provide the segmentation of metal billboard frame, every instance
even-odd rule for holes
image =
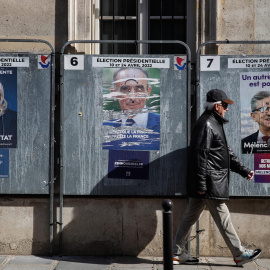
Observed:
[[[187,113],[188,117],[187,122],[187,142],[189,142],[190,134],[190,127],[191,119],[190,115],[191,107],[191,99],[190,95],[191,89],[191,51],[187,44],[181,41],[169,40],[72,40],[65,43],[62,47],[60,53],[60,114],[60,126],[63,122],[63,102],[64,82],[64,53],[66,48],[70,45],[76,43],[97,43],[102,44],[107,43],[120,44],[118,43],[133,44],[137,45],[140,44],[162,44],[166,43],[171,44],[178,44],[183,46],[186,48],[187,60],[187,93],[188,97],[187,98],[188,103],[187,106]],[[62,160],[63,145],[62,144],[63,139],[62,128],[60,130],[60,185],[59,204],[60,208],[59,213],[59,222],[56,223],[59,224],[59,255],[62,256],[63,234],[63,196],[64,198],[63,189],[63,176],[61,172],[63,163]]]
[[[196,119],[198,119],[200,115],[200,110],[198,102],[199,101],[201,96],[200,87],[200,62],[201,50],[208,45],[215,44],[264,44],[270,44],[270,41],[261,41],[263,40],[257,41],[251,41],[235,40],[231,41],[227,39],[222,41],[214,40],[208,41],[200,45],[197,51],[196,58],[196,79],[195,83],[196,87],[196,102],[197,100],[196,109]],[[199,257],[199,232],[202,231],[199,227],[199,221],[197,221],[196,224],[196,256]]]
[[[50,164],[49,173],[49,182],[50,188],[49,186],[50,204],[50,249],[49,251],[52,256],[53,250],[53,236],[54,214],[54,180],[55,182],[54,175],[54,125],[55,95],[55,49],[48,41],[40,39],[0,39],[0,43],[7,43],[11,42],[18,43],[41,43],[45,44],[50,48],[51,52],[50,54],[52,62],[50,71],[50,78],[51,82],[50,89],[50,139],[49,166]],[[19,52],[13,51],[15,52],[4,52],[14,54]]]

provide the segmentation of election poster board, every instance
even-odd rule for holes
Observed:
[[[50,162],[50,132],[51,127],[50,122],[51,110],[50,106],[51,98],[51,78],[52,68],[50,55],[14,53],[13,54],[3,53],[0,56],[0,194],[49,194],[50,172],[51,165]]]
[[[63,55],[64,79],[62,135],[63,141],[63,162],[64,194],[80,195],[84,194],[97,195],[141,195],[166,194],[186,195],[185,183],[187,156],[187,112],[187,83],[186,56],[160,55],[125,56],[109,55]]]
[[[225,117],[229,122],[224,127],[228,144],[246,166],[255,172],[254,181],[247,181],[240,176],[232,172],[230,183],[230,196],[268,196],[269,182],[264,178],[268,177],[269,144],[267,136],[270,135],[270,115],[269,111],[270,97],[270,57],[266,56],[242,56],[226,55],[212,56],[200,56],[200,114],[204,110],[203,106],[206,100],[206,93],[210,90],[215,88],[224,90],[227,94],[235,103],[230,105]]]
[[[17,67],[1,67],[0,70],[0,148],[17,148]]]

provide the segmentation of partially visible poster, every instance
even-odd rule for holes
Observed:
[[[16,148],[17,146],[17,67],[4,67],[0,69],[0,148]]]
[[[243,154],[262,153],[270,153],[270,76],[268,72],[246,72],[244,73],[240,73],[240,88],[241,122],[241,138],[242,152]]]
[[[108,178],[113,178],[132,179],[136,179],[149,180],[149,151],[129,151],[109,150],[109,159]]]
[[[254,181],[256,183],[270,183],[270,154],[255,154],[254,157],[254,172],[255,170]]]
[[[0,149],[0,178],[8,178],[9,176],[9,149]]]
[[[131,68],[103,68],[103,149],[114,150],[160,150],[160,69],[156,68],[146,68],[148,69],[129,67]]]

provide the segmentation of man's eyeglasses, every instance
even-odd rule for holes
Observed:
[[[219,104],[217,104],[223,106],[224,109],[227,109],[228,107],[228,103],[222,102]]]
[[[253,110],[252,112],[259,111],[262,113],[264,113],[268,110],[269,113],[270,107],[266,106],[264,106]]]

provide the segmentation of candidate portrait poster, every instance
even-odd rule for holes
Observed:
[[[245,72],[240,74],[240,94],[241,116],[241,145],[243,154],[264,153],[270,153],[270,141],[268,135],[270,135],[270,113],[269,109],[270,105],[270,76],[268,72]]]
[[[160,68],[103,68],[103,149],[114,150],[160,150]]]
[[[17,67],[4,67],[0,69],[0,148],[17,148]]]

